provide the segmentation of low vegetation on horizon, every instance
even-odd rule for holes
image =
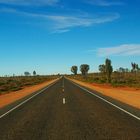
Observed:
[[[57,76],[59,75],[46,76],[42,76],[36,75],[36,73],[34,70],[33,75],[32,77],[31,74],[29,72],[25,72],[24,75],[26,76],[15,76],[15,75],[8,77],[9,76],[5,77],[0,77],[0,95],[8,93],[12,91],[17,91],[29,86],[36,85],[42,83],[46,81],[52,80],[59,77]]]
[[[112,85],[113,86],[124,86],[135,87],[140,88],[140,70],[139,65],[135,63],[131,63],[131,69],[121,67],[118,69],[113,71],[113,68],[112,63],[110,59],[106,59],[104,64],[99,65],[98,70],[99,68],[99,72],[95,73],[88,73],[90,66],[87,64],[82,64],[80,67],[81,74],[77,74],[78,72],[78,66],[72,66],[71,68],[71,72],[74,74],[69,76],[70,77],[79,80],[91,83],[96,83],[103,84],[108,83]]]

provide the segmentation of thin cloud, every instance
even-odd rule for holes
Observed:
[[[69,12],[67,13],[66,9],[64,7],[63,10],[64,16],[61,11],[61,14],[57,13],[58,14],[44,10],[45,14],[40,13],[40,11],[35,11],[31,13],[32,12],[25,11],[26,7],[23,12],[20,8],[19,5],[26,6],[31,6],[31,7],[35,5],[38,6],[45,6],[59,4],[57,3],[62,4],[62,1],[60,0],[0,0],[0,4],[8,4],[9,6],[6,5],[5,8],[1,9],[0,8],[0,12],[6,12],[12,14],[16,14],[21,16],[30,17],[27,19],[32,18],[37,19],[36,22],[31,24],[44,24],[45,28],[48,27],[51,32],[56,33],[64,33],[69,31],[73,28],[82,27],[90,27],[97,24],[101,24],[111,22],[119,18],[121,16],[118,14],[114,13],[110,14],[102,15],[95,14],[93,17],[93,15],[89,13],[83,14],[82,15],[79,13],[73,14]],[[95,0],[94,2],[102,3],[105,1],[103,0]],[[11,8],[14,7],[10,5],[17,5],[16,7],[17,9]],[[40,22],[41,23],[37,22],[39,20]],[[94,1],[92,0],[91,0],[89,1]],[[31,22],[33,21],[31,20],[30,20]],[[47,15],[46,13],[47,11]],[[72,10],[71,11],[72,13]]]
[[[89,27],[97,24],[101,24],[111,22],[119,18],[120,16],[121,15],[117,14],[116,13],[104,16],[91,16],[73,15],[75,16],[68,15],[48,14],[33,13],[21,11],[15,9],[9,8],[2,8],[4,9],[0,9],[0,12],[5,12],[12,13],[22,16],[26,16],[28,17],[38,19],[43,21],[45,27],[45,25],[49,27],[49,29],[51,29],[53,33],[62,33],[70,31],[70,29],[77,27]]]
[[[43,5],[41,6],[45,5],[43,6],[48,5],[53,5],[59,2],[59,0],[0,0],[0,4],[16,5],[27,5],[25,6],[30,5]]]
[[[122,45],[113,47],[103,48],[99,48],[97,51],[98,56],[102,57],[115,56],[131,56],[135,55],[139,56],[140,54],[140,44],[124,44],[126,45]]]
[[[89,0],[85,2],[87,2],[87,3],[99,6],[109,6],[118,5],[122,5],[123,3],[119,1],[115,0],[110,1],[112,0]]]
[[[59,34],[71,31],[67,29],[63,29],[65,30],[58,30],[51,32],[54,33],[61,33]]]
[[[54,22],[54,29],[57,30],[62,30],[66,29],[65,30],[76,27],[88,27],[92,26],[96,24],[100,24],[104,23],[111,22],[114,20],[119,18],[119,15],[118,14],[114,14],[114,15],[102,17],[102,16],[96,18],[92,17],[84,17],[80,16],[82,17],[72,16],[48,16],[49,19],[52,20],[53,24]]]

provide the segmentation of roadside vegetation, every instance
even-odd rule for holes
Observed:
[[[31,74],[27,72],[23,73],[26,75],[24,76],[20,76],[4,77],[0,77],[0,95],[8,93],[12,91],[17,91],[22,89],[26,87],[35,85],[48,81],[58,78],[57,74],[55,77],[55,75],[51,76],[42,76],[36,75],[36,73],[34,70],[33,75],[32,77]]]
[[[113,68],[112,63],[110,59],[106,59],[104,64],[100,64],[98,68],[99,70],[99,72],[94,73],[88,73],[90,66],[86,64],[82,64],[79,68],[79,69],[81,72],[81,74],[79,74],[73,73],[73,75],[69,75],[69,77],[74,79],[86,82],[93,83],[103,84],[107,84],[111,85],[115,87],[121,87],[125,86],[132,87],[140,88],[140,70],[139,65],[135,63],[131,63],[131,69],[121,67],[116,70],[113,70]],[[78,66],[75,66],[77,69],[78,70]]]

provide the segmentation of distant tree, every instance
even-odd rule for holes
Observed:
[[[116,70],[116,72],[121,73],[127,73],[131,71],[127,68],[120,67],[120,68]]]
[[[24,72],[25,77],[26,76],[29,76],[32,75],[28,72]]]
[[[105,75],[106,71],[105,64],[101,64],[101,66],[100,64],[98,68],[101,74],[101,76],[104,80],[105,79]]]
[[[132,69],[131,71],[134,72],[136,64],[135,63],[131,63]]]
[[[117,77],[121,79],[125,77],[127,72],[129,72],[129,69],[127,68],[120,67],[118,70],[119,74],[119,77]]]
[[[72,66],[71,68],[71,72],[75,74],[76,75],[77,75],[78,67],[76,66]]]
[[[80,66],[80,70],[83,76],[87,76],[86,75],[88,72],[90,68],[91,67],[87,64],[83,64]]]
[[[125,72],[125,68],[121,67],[120,66],[119,71],[120,73],[124,73]]]
[[[131,71],[127,68],[125,68],[125,72],[127,73]]]
[[[132,68],[132,72],[137,72],[135,71],[139,70],[139,65],[135,63],[131,63]]]
[[[103,64],[101,65],[99,65],[99,71],[104,74],[106,71],[105,65]]]
[[[139,65],[135,63],[131,63],[132,69],[131,71],[134,73],[135,73],[135,78],[136,80],[136,75],[138,71],[139,73]]]
[[[36,76],[36,71],[33,71],[33,76]]]
[[[107,80],[110,84],[111,80],[111,75],[113,71],[113,68],[111,64],[111,60],[107,59],[105,61],[105,70],[106,68],[105,72],[106,71]]]
[[[140,69],[138,64],[136,64],[136,71],[138,71]]]

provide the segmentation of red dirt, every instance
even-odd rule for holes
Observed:
[[[98,84],[90,84],[85,82],[77,81],[79,80],[69,79],[71,80],[82,86],[87,87],[87,88],[95,90],[101,93],[106,96],[108,96],[112,98],[127,104],[137,108],[140,109],[140,89],[125,87],[113,87],[110,85],[102,84],[104,85]]]
[[[125,87],[122,86],[118,87],[120,86],[116,87],[111,86],[113,85],[107,84],[102,84],[92,83],[93,86],[104,88],[109,89],[107,88],[113,89],[117,89],[131,91],[135,91],[140,90],[140,88],[131,87],[123,86]]]
[[[49,81],[48,81],[41,84],[35,85],[30,87],[26,87],[23,89],[18,91],[7,93],[9,94],[0,95],[0,108],[1,108],[20,99],[26,96],[31,94],[36,91],[41,90],[43,88],[56,81],[57,79]]]

